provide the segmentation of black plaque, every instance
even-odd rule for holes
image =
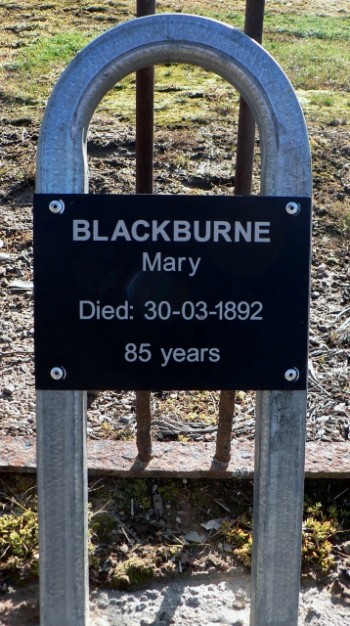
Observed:
[[[305,389],[307,369],[311,201],[307,198],[129,195],[35,195],[34,210],[35,359],[37,389]]]

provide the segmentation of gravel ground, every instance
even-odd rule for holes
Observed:
[[[189,625],[194,626],[249,626],[250,606],[250,577],[239,568],[229,577],[190,581],[176,581],[165,584],[158,584],[133,592],[124,592],[100,590],[92,591],[90,598],[90,626],[179,626]],[[309,581],[302,584],[299,602],[299,626],[350,626],[350,597],[340,602],[333,585],[323,587]],[[0,601],[0,626],[39,626],[38,595],[37,587],[33,587],[7,594],[6,600]]]
[[[349,241],[346,215],[350,185],[348,163],[349,137],[342,129],[323,129],[321,138],[318,128],[311,126],[310,133],[313,146],[314,170],[314,205],[309,387],[307,434],[308,440],[341,441],[349,439],[350,412],[349,407],[349,371],[348,352],[350,337]],[[0,384],[0,435],[35,436],[35,399],[33,369],[32,215],[31,206],[34,180],[28,180],[26,187],[13,187],[0,196],[2,224],[0,234],[0,304],[1,316],[2,378]],[[152,395],[152,412],[154,423],[154,436],[161,439],[169,435],[169,420],[174,422],[174,435],[182,435],[182,422],[194,421],[215,424],[219,394],[215,392],[200,396],[197,392],[165,392]],[[88,417],[88,435],[93,438],[119,439],[135,433],[135,393],[107,391],[90,398]],[[179,168],[169,172],[164,162],[160,160],[156,192],[161,193],[188,193],[188,185],[196,187],[198,191],[206,185],[210,186],[210,193],[232,193],[232,188],[218,185],[215,169],[203,176],[197,172],[198,143],[192,139],[193,159],[186,174]],[[113,173],[101,154],[110,155],[110,151],[123,154],[133,141],[132,131],[120,131],[121,141],[111,147],[109,126],[100,121],[99,136],[93,126],[89,145],[91,156],[90,167],[96,191],[104,191],[107,186],[113,190]],[[238,392],[233,434],[237,436],[254,437],[254,393]],[[18,147],[21,136],[28,152],[33,152],[36,135],[14,128],[10,133],[4,132],[8,159]],[[130,190],[133,173],[133,155],[130,149],[125,158],[127,164],[119,173],[125,191]],[[184,139],[171,139],[165,131],[158,137],[158,144],[172,152],[180,151]],[[216,157],[221,156],[224,162],[228,147],[223,128],[215,128],[221,148],[216,146]],[[160,420],[168,423],[162,428]],[[206,439],[215,437],[206,433]],[[101,168],[107,168],[102,176]]]
[[[167,626],[171,624],[182,626],[189,623],[193,626],[249,626],[250,608],[250,578],[246,575],[238,574],[231,578],[213,583],[203,582],[192,584],[179,582],[138,592],[137,594],[129,594],[98,592],[93,598],[91,613],[91,626],[111,626],[119,623],[125,626]],[[329,594],[329,590],[306,584],[300,593],[299,626],[350,626],[350,606],[341,605],[334,602]]]

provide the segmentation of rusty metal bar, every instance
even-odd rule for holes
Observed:
[[[136,71],[136,193],[153,194],[153,173],[154,97],[154,66]],[[151,459],[152,448],[150,432],[151,417],[150,402],[150,393],[146,391],[136,391],[137,444],[139,459],[143,462],[147,462]],[[137,17],[155,14],[155,0],[137,0]]]
[[[152,447],[150,431],[151,421],[150,396],[150,392],[140,390],[136,392],[136,413],[137,431],[136,438],[139,460],[142,462],[147,462],[151,459]]]
[[[150,66],[136,72],[136,193],[153,193],[153,134],[154,112],[154,67]],[[155,0],[137,0],[137,17],[155,14]]]
[[[222,390],[220,394],[218,427],[216,441],[216,447],[215,458],[217,461],[226,463],[230,461],[231,453],[231,444],[232,424],[234,415],[235,403],[235,390]]]
[[[240,101],[238,130],[235,183],[235,195],[247,195],[251,194],[254,153],[255,131],[255,119],[249,107],[241,96]],[[220,397],[218,427],[215,459],[227,463],[230,459],[231,439],[232,421],[233,423],[235,404],[235,391],[221,391]],[[265,0],[246,0],[245,21],[244,32],[260,44],[262,40],[264,12]]]
[[[232,450],[231,459],[226,465],[213,464],[212,459],[215,452],[215,441],[195,442],[154,441],[154,456],[147,465],[136,464],[137,450],[135,441],[95,440],[87,440],[88,469],[90,476],[108,476],[129,477],[133,476],[174,478],[175,476],[189,478],[220,477],[251,480],[254,476],[254,441],[237,436],[236,444]],[[344,440],[339,442],[313,441],[306,442],[305,479],[345,480],[350,479],[349,442]],[[6,436],[0,439],[0,472],[34,474],[36,470],[36,447],[34,437]]]
[[[238,132],[235,182],[235,195],[247,195],[251,194],[254,153],[255,129],[255,119],[249,107],[241,96],[240,100]],[[244,32],[250,37],[260,44],[262,40],[265,0],[246,0],[246,6]]]

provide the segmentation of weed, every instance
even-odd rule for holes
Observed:
[[[113,533],[115,531],[117,524],[117,520],[108,512],[103,510],[98,512],[91,516],[90,525],[90,533],[98,543],[106,543],[111,542]]]
[[[304,565],[311,565],[319,567],[323,573],[327,573],[335,564],[335,560],[332,554],[333,545],[328,539],[338,531],[332,520],[319,520],[311,516],[306,518],[303,525],[302,546],[302,558]]]
[[[187,155],[182,153],[177,153],[172,156],[171,161],[170,161],[172,166],[176,167],[180,167],[180,168],[188,166],[190,159],[191,158]]]
[[[325,509],[324,505],[321,502],[312,500],[306,496],[304,508],[305,519],[303,524],[302,545],[302,561],[305,566],[316,566],[325,574],[329,572],[335,564],[335,559],[332,553],[333,549],[333,545],[330,540],[337,532],[339,528],[338,519],[338,509],[333,505]]]
[[[151,506],[151,499],[149,494],[148,485],[146,480],[141,478],[129,480],[125,490],[125,495],[135,500],[135,504],[142,509],[149,509]]]
[[[179,490],[179,482],[175,480],[167,480],[158,485],[157,490],[162,497],[164,504],[172,504],[176,502],[179,496],[180,491]]]
[[[116,566],[110,576],[109,582],[114,589],[127,589],[133,586],[138,586],[146,583],[152,579],[154,575],[154,569],[148,565],[145,565],[144,561],[136,556],[132,556],[126,561]]]
[[[9,570],[13,572],[19,573],[25,568],[33,574],[37,574],[38,570],[38,524],[37,511],[30,508],[25,509],[17,509],[10,513],[0,517],[0,568]]]
[[[242,514],[232,522],[224,520],[220,529],[219,534],[224,540],[227,543],[233,547],[233,553],[246,567],[250,567],[251,563],[252,547],[252,539],[251,520],[246,514]]]
[[[324,575],[329,572],[335,564],[335,558],[333,552],[333,545],[330,539],[337,533],[339,526],[337,519],[338,514],[338,510],[335,506],[329,507],[326,514],[324,512],[324,505],[320,502],[307,500],[305,503],[305,520],[303,524],[302,543],[302,562],[304,566],[311,566],[319,568]],[[244,513],[233,521],[224,521],[220,529],[219,534],[225,542],[233,547],[233,553],[245,566],[250,567],[253,541],[250,518]]]

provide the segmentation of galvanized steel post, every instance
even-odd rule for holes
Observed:
[[[161,14],[127,22],[103,34],[78,54],[60,78],[48,103],[41,130],[37,163],[37,193],[87,192],[86,137],[90,120],[99,101],[111,87],[129,73],[158,63],[175,62],[196,64],[221,76],[239,90],[253,112],[260,132],[262,159],[262,177],[261,190],[263,195],[311,196],[311,174],[309,144],[303,116],[293,88],[278,65],[261,47],[239,31],[213,20],[180,14]],[[251,626],[295,626],[297,622],[303,490],[306,391],[259,391],[257,403],[256,477],[254,523],[253,586]],[[41,606],[43,626],[85,626],[87,622],[87,517],[84,395],[75,391],[39,391],[38,396],[38,455],[41,570]]]

